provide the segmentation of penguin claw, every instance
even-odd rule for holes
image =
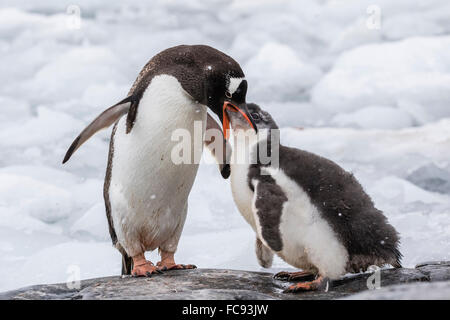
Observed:
[[[194,265],[190,264],[184,265],[186,264],[181,264],[165,265],[162,266],[158,263],[159,266],[158,269],[163,271],[176,270],[197,269],[195,268],[198,268]]]
[[[131,273],[133,277],[152,277],[153,274],[158,273],[158,274],[162,273],[159,269],[150,262],[148,260],[146,263],[134,267]]]
[[[289,278],[289,272],[287,272],[281,271],[283,272],[279,272],[274,275],[273,278],[279,280],[286,280],[286,282]]]
[[[297,272],[286,272],[282,271],[274,275],[273,278],[277,280],[286,281],[311,281],[315,279],[315,275],[312,273],[303,271]]]

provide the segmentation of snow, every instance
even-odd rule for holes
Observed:
[[[250,59],[244,67],[245,72],[249,75],[248,80],[255,88],[253,94],[266,101],[277,101],[285,99],[292,99],[299,96],[305,91],[313,86],[322,75],[320,69],[314,66],[308,65],[306,61],[302,61],[291,48],[287,46],[269,42],[264,45],[254,57]]]
[[[285,0],[196,1],[160,0],[146,3],[136,0],[113,3],[102,0],[76,0],[81,12],[80,28],[69,19],[67,3],[56,0],[33,2],[22,0],[3,0],[0,9],[0,190],[0,291],[33,284],[68,281],[78,274],[82,279],[120,274],[120,254],[110,244],[102,196],[110,130],[101,131],[79,149],[65,166],[61,164],[65,151],[84,126],[102,111],[124,97],[143,65],[157,52],[178,44],[209,44],[233,56],[242,65],[249,83],[248,100],[258,103],[272,114],[282,128],[282,140],[284,144],[308,150],[329,158],[355,174],[375,202],[401,234],[405,267],[422,261],[450,259],[450,49],[450,4],[445,0],[422,1],[354,0],[341,1]],[[254,252],[254,234],[234,206],[228,179],[224,180],[206,152],[190,197],[188,216],[177,254],[177,261],[207,267],[260,270]],[[271,271],[289,267],[278,258]],[[379,7],[380,19],[368,7],[374,4]],[[157,252],[147,255],[157,263]]]
[[[344,53],[338,58],[330,72],[322,78],[312,91],[312,102],[319,107],[334,112],[349,112],[375,104],[401,109],[410,113],[414,120],[420,124],[450,116],[450,93],[447,89],[450,85],[450,53],[447,49],[450,45],[450,36],[443,36],[439,37],[419,38],[410,38],[396,42],[392,42],[381,44],[371,44],[357,47]]]
[[[411,115],[407,112],[400,109],[381,106],[368,106],[349,113],[338,114],[332,118],[331,123],[339,127],[351,127],[373,129],[398,129],[412,126],[416,123]]]

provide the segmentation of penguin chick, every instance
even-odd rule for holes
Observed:
[[[304,271],[295,273],[280,272],[274,276],[281,280],[294,280],[301,281],[289,287],[286,292],[316,290],[328,285],[328,280],[337,279],[346,273],[363,271],[372,265],[381,266],[388,264],[400,269],[399,235],[389,223],[381,211],[376,208],[355,177],[330,160],[303,150],[280,145],[277,125],[270,115],[255,104],[248,104],[247,108],[258,133],[251,128],[240,113],[230,107],[225,109],[233,130],[233,153],[231,163],[231,184],[233,197],[240,212],[256,233],[256,251],[259,263],[264,267],[270,267],[274,253],[291,265]],[[261,150],[268,150],[270,161],[264,161]],[[246,157],[235,157],[236,153],[245,153]],[[249,144],[243,143],[245,139],[238,140],[245,136]]]

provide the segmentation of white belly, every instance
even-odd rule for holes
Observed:
[[[287,196],[288,201],[284,204],[279,228],[283,244],[282,250],[276,253],[288,263],[296,267],[304,269],[308,269],[312,266],[319,270],[319,274],[332,278],[337,278],[345,273],[348,257],[347,251],[338,239],[335,233],[329,224],[322,217],[317,207],[313,204],[305,191],[296,183],[287,176],[283,171],[269,168],[268,171]]]
[[[320,212],[313,204],[304,190],[280,170],[266,167],[266,173],[270,174],[286,195],[289,200],[284,203],[280,221],[279,229],[283,245],[282,250],[273,252],[285,261],[295,267],[306,270],[317,269],[323,275],[332,278],[336,278],[345,273],[348,256],[346,249],[339,241],[331,227],[321,216]],[[262,236],[261,227],[258,216],[254,212],[254,193],[249,189],[247,179],[248,165],[232,165],[231,170],[231,182],[233,198],[241,214],[255,231],[259,239],[269,248],[269,246]],[[256,191],[258,187],[256,182]]]
[[[130,133],[126,134],[126,118],[124,117],[119,121],[114,139],[114,154],[112,166],[110,189],[111,212],[118,240],[130,255],[157,248],[172,237],[179,237],[176,232],[181,230],[185,220],[187,200],[198,169],[198,164],[175,164],[171,157],[172,149],[180,142],[172,140],[172,132],[177,129],[184,129],[194,138],[194,122],[199,121],[204,129],[206,118],[206,107],[194,102],[182,88],[175,78],[163,74],[154,78],[140,101],[136,121]],[[191,153],[202,153],[202,143],[191,144]]]

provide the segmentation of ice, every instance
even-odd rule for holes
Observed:
[[[407,178],[408,180],[426,190],[447,194],[450,194],[450,172],[446,171],[446,170],[439,167],[434,164],[429,164],[418,168],[418,169],[413,171]]]
[[[331,123],[339,127],[351,127],[373,129],[398,129],[413,126],[415,123],[413,116],[404,110],[398,108],[394,108],[381,106],[368,106],[346,114],[342,113],[335,115],[331,121]]]
[[[110,237],[108,229],[108,222],[105,213],[105,206],[103,202],[101,202],[96,204],[85,213],[81,218],[74,222],[70,229],[70,235],[75,236],[84,237],[88,239],[93,239],[105,241],[109,241]]]
[[[25,212],[37,219],[46,223],[52,224],[68,217],[72,205],[73,207],[71,194],[65,189],[56,187],[30,178],[25,176],[19,176],[7,174],[1,174],[0,179],[2,183],[0,187],[0,192],[2,196],[3,207],[7,210],[13,213],[17,210],[18,213]],[[17,190],[22,190],[19,196]]]
[[[116,66],[120,65],[119,60],[112,52],[112,51],[102,47],[89,46],[72,49],[46,65],[36,73],[29,83],[25,83],[24,90],[28,89],[33,96],[39,101],[46,102],[50,100],[63,100],[66,96],[75,97],[81,96],[87,90],[93,90],[89,87],[100,84],[107,85],[111,83],[112,79],[121,82],[122,75]],[[67,87],[67,83],[73,84]]]
[[[345,52],[338,58],[330,72],[326,74],[312,90],[312,103],[318,107],[335,113],[355,111],[375,104],[395,108],[401,108],[405,111],[409,112],[409,105],[413,105],[411,114],[416,122],[420,124],[430,121],[435,121],[442,117],[450,117],[450,94],[447,89],[450,84],[450,53],[447,49],[450,44],[450,36],[422,38],[418,37],[390,43],[364,45]],[[421,113],[427,115],[422,118]]]
[[[310,65],[304,61],[302,61],[290,47],[274,43],[266,43],[260,50],[245,66],[245,71],[249,74],[248,81],[253,84],[256,88],[251,94],[251,96],[256,96],[265,101],[273,101],[286,100],[301,96],[304,92],[315,84],[321,76],[321,71],[316,67]]]
[[[45,283],[66,282],[70,283],[75,279],[87,279],[102,276],[116,275],[117,271],[120,267],[121,259],[120,253],[112,247],[110,243],[94,242],[96,243],[70,241],[57,244],[48,248],[43,248],[30,255],[28,258],[21,262],[14,272],[22,275],[14,281],[16,286],[24,286],[30,283]],[[12,282],[6,279],[5,283]]]
[[[65,166],[61,162],[68,147],[82,129],[102,111],[125,97],[137,74],[150,57],[168,47],[180,44],[208,44],[232,56],[241,64],[248,81],[248,100],[257,103],[270,112],[282,128],[282,143],[328,157],[353,173],[401,235],[405,267],[426,260],[450,260],[450,51],[450,5],[447,0],[412,2],[408,0],[299,1],[295,0],[194,1],[162,0],[147,2],[130,0],[114,3],[103,0],[79,0],[74,3],[81,9],[80,29],[68,24],[67,4],[58,0],[35,1],[3,0],[0,9],[0,217],[0,291],[33,284],[67,281],[79,271],[81,279],[120,274],[120,254],[111,245],[105,213],[102,191],[111,129],[99,132],[79,149]],[[188,215],[176,257],[178,262],[208,267],[260,270],[254,252],[254,233],[238,212],[233,201],[228,180],[224,180],[206,152],[189,199]],[[370,5],[379,6],[381,17],[379,28],[367,28],[373,16],[367,11]],[[290,268],[281,259],[275,258],[272,271]],[[154,263],[158,261],[157,252],[147,253]]]
[[[81,123],[76,119],[66,113],[54,111],[42,106],[37,106],[37,116],[31,117],[19,125],[6,127],[0,129],[0,143],[2,147],[23,147],[31,145],[32,146],[44,146],[54,142],[56,138],[60,138],[72,131],[71,127],[77,126],[80,127]]]
[[[424,204],[446,204],[448,200],[448,197],[430,192],[426,191],[403,179],[397,177],[387,176],[375,182],[369,189],[373,197],[382,200],[382,202],[413,203],[420,202]]]

